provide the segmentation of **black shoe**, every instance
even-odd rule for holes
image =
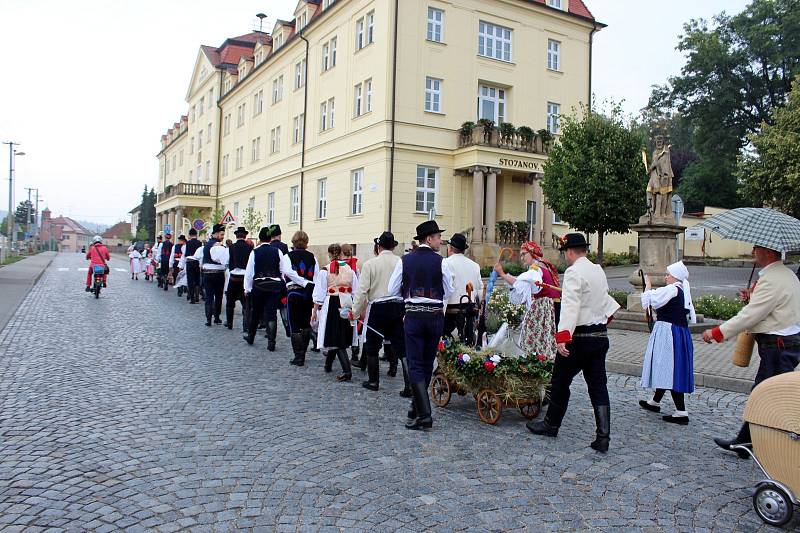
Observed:
[[[330,351],[326,353],[326,358],[324,367],[324,371],[327,373],[331,373],[332,371],[332,365],[337,353],[336,351]]]
[[[85,292],[91,292],[91,288],[88,286],[85,287]]]
[[[352,373],[351,364],[347,356],[347,353],[345,349],[339,349],[337,352],[337,356],[339,360],[340,364],[342,368],[342,373],[336,379],[340,382],[351,381],[352,377]]]
[[[428,395],[427,384],[423,382],[412,382],[411,385],[412,394],[417,416],[413,420],[409,420],[405,425],[406,429],[415,430],[422,430],[432,428],[432,422],[430,400]]]
[[[369,381],[365,381],[363,382],[362,383],[362,387],[369,390],[374,391],[378,391],[379,389],[379,385],[374,383],[372,383]]]
[[[209,327],[212,325],[211,320],[212,319],[207,319],[206,323],[204,324]]]
[[[243,336],[243,338],[249,345],[253,345],[254,341],[254,338],[247,333],[246,332]]]
[[[672,423],[680,425],[688,425],[689,421],[689,416],[683,416],[665,415],[661,418],[666,422]]]
[[[745,446],[749,448],[752,447],[752,443],[741,442],[735,438],[730,440],[719,438],[713,438],[714,442],[720,447],[728,451],[733,451],[742,459],[747,459],[751,456],[746,451],[737,449],[733,449],[732,446],[740,445]]]
[[[291,365],[300,366],[304,366],[305,354],[305,348],[303,344],[303,332],[296,332],[291,334],[291,341],[292,347],[294,354],[294,358],[290,362]]]
[[[530,421],[526,423],[526,428],[531,432],[538,435],[543,435],[552,437],[556,437],[559,431],[559,427],[553,426],[547,423],[546,419],[539,421]]]
[[[274,352],[276,348],[277,324],[277,321],[271,321],[267,323],[266,331],[266,337],[268,340],[267,347],[267,351]]]
[[[416,408],[414,404],[413,397],[407,412],[407,418],[411,420],[416,419],[417,417],[417,413]]]
[[[660,405],[658,406],[654,406],[648,403],[647,401],[643,400],[639,400],[639,405],[646,410],[657,413],[660,412]]]
[[[594,411],[596,422],[596,438],[590,445],[594,450],[604,453],[608,452],[610,439],[610,406],[603,405],[601,406],[595,406]]]
[[[222,324],[222,322],[218,315],[214,319],[214,324]]]
[[[377,354],[377,350],[369,349],[369,350],[365,347],[363,358],[365,361],[368,374],[368,380],[362,383],[363,388],[374,391],[379,391],[379,375],[380,377],[379,360]]]
[[[232,330],[233,326],[233,324],[229,322],[226,322],[225,325],[226,328],[230,330]]]

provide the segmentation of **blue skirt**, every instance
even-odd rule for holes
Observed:
[[[693,362],[693,347],[691,335],[688,328],[674,325],[667,322],[657,321],[650,336],[643,363],[641,386],[648,389],[667,389],[682,393],[692,393],[694,389]]]

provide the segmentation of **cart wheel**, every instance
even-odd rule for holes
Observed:
[[[476,398],[476,403],[479,416],[482,421],[489,424],[496,424],[501,415],[502,409],[502,401],[496,393],[489,389],[483,389],[478,394]]]
[[[519,410],[523,417],[529,420],[533,420],[540,414],[542,405],[540,400],[538,401],[532,401],[534,402],[519,405]]]
[[[755,511],[764,522],[775,527],[783,526],[791,520],[793,513],[793,506],[792,502],[785,492],[777,486],[771,483],[766,483],[757,488],[753,496],[753,503]]]
[[[438,374],[434,376],[431,386],[431,398],[434,404],[439,407],[445,407],[449,402],[451,398],[451,391],[450,384],[446,377],[441,374]]]

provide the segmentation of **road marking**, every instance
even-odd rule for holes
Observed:
[[[125,272],[129,271],[127,269],[119,268],[115,268],[115,271],[120,272]]]
[[[76,270],[83,272],[87,272],[88,271],[88,267],[81,267]]]
[[[59,270],[58,271],[62,272],[69,271],[69,268],[67,267],[61,267],[57,269]]]

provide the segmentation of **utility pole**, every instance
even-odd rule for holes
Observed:
[[[25,152],[18,152],[13,148],[21,143],[11,141],[6,141],[2,143],[9,145],[9,193],[8,206],[7,233],[9,244],[13,248],[12,242],[13,242],[15,219],[13,209],[13,185],[14,159],[15,155],[25,155]]]
[[[26,216],[25,237],[26,241],[29,237],[30,231],[31,207],[32,207],[31,200],[31,191],[35,189],[32,188],[25,188],[28,193],[28,198],[26,206]]]

